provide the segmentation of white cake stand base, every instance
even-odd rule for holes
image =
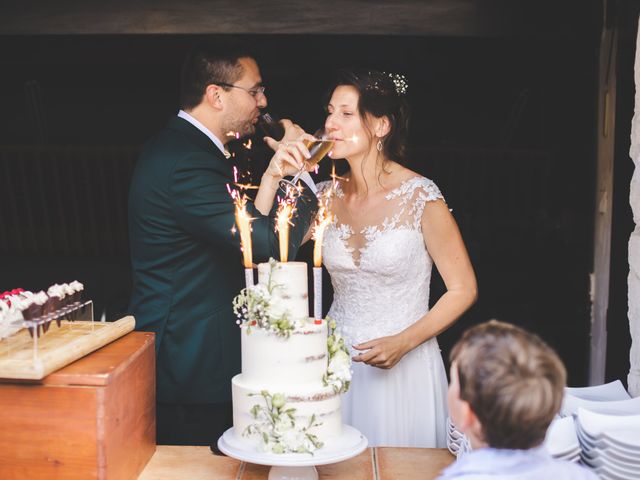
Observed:
[[[317,470],[314,466],[300,467],[272,466],[269,472],[268,480],[318,480],[319,476]]]
[[[253,442],[236,438],[233,427],[225,432],[218,441],[218,447],[225,454],[239,460],[255,464],[272,466],[269,475],[269,480],[318,480],[318,474],[315,466],[336,463],[354,457],[366,449],[368,441],[357,429],[347,425],[343,425],[343,431],[340,437],[332,438],[329,444],[311,454],[277,454],[259,451]]]

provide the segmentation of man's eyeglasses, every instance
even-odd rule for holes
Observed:
[[[255,97],[259,94],[264,94],[266,87],[264,86],[260,86],[249,89],[239,86],[231,84],[221,82],[217,82],[214,84],[223,87],[238,88],[243,90],[250,94],[251,96]]]

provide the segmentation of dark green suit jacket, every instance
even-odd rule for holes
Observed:
[[[156,332],[157,384],[157,401],[170,403],[201,404],[229,401],[231,397],[230,379],[240,371],[240,333],[232,311],[232,299],[244,286],[244,273],[238,234],[230,232],[234,224],[234,206],[225,185],[232,182],[232,165],[209,138],[186,120],[176,117],[170,120],[168,126],[146,144],[135,167],[129,194],[129,227],[131,256],[133,271],[133,292],[129,311],[136,317],[136,329]],[[249,213],[256,219],[252,224],[253,259],[255,263],[267,261],[270,256],[279,257],[277,235],[274,231],[275,205],[269,216],[264,216],[250,204]],[[307,192],[299,199],[290,237],[290,259],[294,257],[315,212],[316,200],[312,192]]]

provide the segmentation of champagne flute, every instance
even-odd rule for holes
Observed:
[[[281,140],[284,137],[285,131],[284,127],[280,124],[277,118],[272,116],[268,112],[264,112],[259,116],[258,121],[258,125],[262,130],[265,135],[270,137],[277,141]]]
[[[303,142],[309,151],[310,155],[310,158],[306,159],[303,165],[291,180],[283,179],[280,182],[281,188],[286,192],[287,187],[291,186],[297,189],[297,183],[301,175],[307,170],[309,166],[315,166],[330,153],[332,148],[334,147],[335,141],[328,136],[324,128],[319,128],[314,134],[314,140],[304,140]]]

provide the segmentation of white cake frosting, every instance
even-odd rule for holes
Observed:
[[[308,306],[307,265],[305,262],[286,262],[273,265],[269,263],[263,263],[258,265],[258,283],[264,285],[270,281],[273,286],[271,294],[272,296],[272,307],[275,313],[281,313],[288,312],[291,319],[305,319],[309,317]]]
[[[308,316],[307,265],[302,262],[279,263],[271,262],[258,265],[259,284],[238,296],[234,304],[241,328],[242,373],[232,379],[234,433],[236,437],[262,448],[277,453],[314,450],[342,434],[340,394],[347,389],[349,377],[336,380],[328,369],[330,356],[327,343],[329,333],[326,320],[313,320]],[[276,413],[277,420],[270,425],[268,411],[271,407],[270,414]],[[256,309],[255,304],[264,301],[265,309]],[[265,443],[264,431],[271,440]],[[276,403],[282,407],[276,411]],[[248,302],[250,296],[254,301]]]
[[[294,385],[316,385],[321,382],[327,369],[327,329],[326,322],[322,322],[321,326],[310,323],[295,331],[287,338],[259,328],[252,328],[245,325],[241,327],[242,373],[243,383],[261,385],[269,390],[287,387]]]
[[[330,386],[326,387],[320,382],[314,386],[302,387],[292,386],[286,389],[280,388],[269,390],[268,386],[261,384],[259,388],[254,384],[246,383],[240,374],[232,379],[233,411],[234,432],[237,437],[242,438],[247,427],[256,422],[251,413],[251,409],[262,401],[260,394],[262,390],[274,391],[283,395],[286,403],[286,407],[295,409],[294,417],[297,425],[308,425],[313,415],[319,425],[309,430],[324,443],[342,434],[341,406],[340,397]],[[261,438],[254,438],[253,443],[259,445]]]

